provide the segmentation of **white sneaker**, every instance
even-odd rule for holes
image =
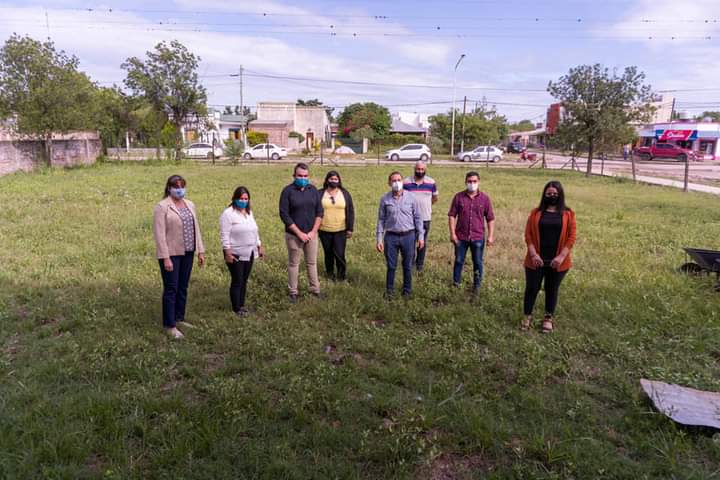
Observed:
[[[180,321],[178,322],[177,323],[177,327],[185,328],[190,329],[196,328],[195,325],[189,323],[184,321]]]
[[[167,335],[174,339],[180,339],[184,337],[183,333],[176,328],[174,327],[172,328],[167,328],[166,331]]]

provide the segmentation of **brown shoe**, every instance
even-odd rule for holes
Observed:
[[[527,315],[521,320],[520,329],[520,330],[525,331],[529,330],[532,327],[533,323],[533,316],[531,315]]]
[[[553,323],[554,319],[552,315],[548,314],[546,314],[543,319],[541,326],[541,332],[544,333],[549,333],[553,332]]]

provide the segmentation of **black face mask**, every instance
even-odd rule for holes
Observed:
[[[333,181],[329,181],[328,184],[329,188],[338,188],[339,186],[339,182]]]
[[[559,201],[559,197],[557,196],[545,196],[545,201],[547,205],[551,206],[555,206],[557,205]]]
[[[424,177],[426,172],[421,172],[415,171],[415,177],[418,178],[422,178]]]

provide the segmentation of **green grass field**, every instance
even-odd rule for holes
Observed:
[[[653,410],[639,388],[640,377],[720,391],[720,299],[709,277],[689,278],[675,272],[684,259],[683,245],[720,249],[718,200],[713,197],[553,171],[480,169],[482,189],[493,197],[497,220],[496,245],[488,251],[482,297],[473,303],[468,291],[450,288],[452,253],[447,237],[446,214],[452,193],[463,188],[465,168],[429,168],[441,191],[430,237],[427,273],[416,281],[412,300],[383,301],[384,261],[373,249],[376,208],[391,167],[341,168],[345,184],[354,196],[359,221],[348,247],[349,284],[322,284],[327,297],[321,301],[305,297],[292,309],[287,302],[283,230],[277,214],[278,193],[290,179],[290,166],[104,165],[81,169],[45,171],[0,178],[0,461],[0,478],[276,479],[343,478],[388,479],[513,478],[517,479],[664,478],[706,479],[720,477],[720,433],[680,427]],[[579,224],[574,266],[562,287],[555,334],[518,332],[523,288],[524,222],[550,177],[562,180]],[[187,320],[199,326],[179,342],[161,335],[161,283],[152,240],[151,215],[169,174],[178,172],[188,178],[188,197],[196,203],[208,253],[208,267],[193,271]],[[243,321],[231,315],[227,293],[229,278],[219,248],[218,217],[238,184],[249,187],[268,257],[252,271],[248,302],[257,312]],[[310,176],[320,182],[326,170],[314,166]]]

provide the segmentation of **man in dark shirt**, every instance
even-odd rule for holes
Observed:
[[[297,302],[300,258],[303,254],[306,263],[310,293],[315,296],[320,297],[320,287],[317,270],[318,236],[318,231],[323,215],[323,209],[317,189],[309,183],[309,167],[304,163],[298,163],[294,169],[294,179],[292,183],[284,188],[280,196],[279,209],[280,217],[285,226],[285,238],[288,251],[288,284],[290,300],[293,304]]]
[[[468,247],[471,251],[473,266],[473,294],[478,293],[483,273],[483,255],[485,245],[491,246],[494,242],[494,215],[490,198],[484,193],[479,191],[479,174],[475,172],[468,172],[465,179],[466,183],[466,189],[456,194],[453,199],[448,213],[450,238],[455,247],[455,260],[453,272],[453,281],[455,286],[460,286],[462,271]],[[485,233],[485,222],[487,222],[487,237]]]

